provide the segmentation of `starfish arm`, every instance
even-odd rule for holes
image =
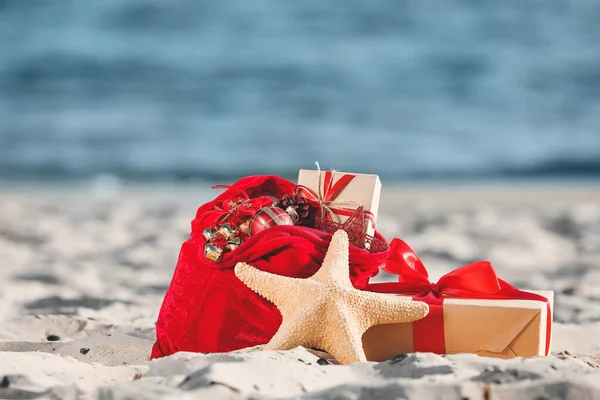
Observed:
[[[317,280],[323,282],[328,281],[332,279],[347,287],[352,287],[352,285],[349,277],[350,273],[349,260],[349,240],[346,232],[342,230],[338,230],[333,235],[321,267],[310,279]]]
[[[323,348],[337,359],[340,364],[349,364],[355,362],[367,361],[366,356],[363,349],[362,338],[364,331],[360,326],[361,324],[352,315],[340,309],[341,314],[334,314],[330,316],[327,327],[330,334],[323,339]]]
[[[268,343],[264,347],[265,350],[288,350],[300,346],[309,347],[312,345],[307,340],[306,329],[301,326],[295,326],[296,324],[288,324],[284,322]]]
[[[361,297],[362,308],[366,314],[364,319],[367,324],[366,330],[373,325],[397,323],[407,323],[419,320],[427,316],[429,309],[428,303],[412,300],[391,295],[386,295],[370,292],[363,291]]]
[[[297,291],[302,282],[297,281],[306,281],[303,279],[291,278],[262,271],[246,263],[240,262],[235,266],[235,275],[247,286],[252,290],[275,304],[281,310],[282,306],[288,301],[290,293]]]
[[[327,317],[322,313],[322,309],[318,304],[316,307],[305,304],[296,309],[290,316],[284,317],[283,321],[278,330],[266,346],[265,349],[282,350],[290,349],[298,346],[311,347],[319,347],[319,336],[318,332],[322,329],[322,320]]]

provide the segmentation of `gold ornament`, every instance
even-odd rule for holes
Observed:
[[[265,348],[284,350],[299,346],[312,347],[327,351],[343,364],[367,360],[362,345],[362,334],[373,325],[396,323],[409,323],[423,318],[430,312],[427,303],[402,299],[395,296],[363,291],[354,288],[349,277],[349,241],[346,231],[339,230],[333,236],[321,268],[311,277],[306,279],[284,277],[259,270],[245,263],[238,263],[235,268],[236,276],[252,290],[274,303],[282,314],[283,321],[279,329]]]
[[[203,230],[203,236],[208,240],[212,239],[215,235],[215,232],[214,232],[209,228],[208,227]]]
[[[237,229],[235,226],[231,226],[228,224],[223,224],[218,231],[218,235],[219,234],[223,236],[227,239],[233,238],[233,237],[237,235]]]
[[[209,228],[205,228],[203,231],[203,235],[207,240],[207,242],[204,249],[205,257],[212,261],[216,262],[220,260],[223,255],[226,251],[234,251],[243,241],[241,237],[237,236],[239,232],[235,226],[231,226],[227,224],[223,224],[218,230],[214,231]]]
[[[209,242],[209,243],[206,244],[204,249],[205,253],[205,257],[214,262],[215,262],[219,261],[222,255],[224,250],[216,246]]]
[[[242,242],[242,238],[238,237],[233,237],[235,238],[231,238],[227,243],[226,248],[228,251],[232,251],[236,249]]]

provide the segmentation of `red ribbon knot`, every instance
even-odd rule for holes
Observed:
[[[426,294],[431,294],[434,296],[439,298],[440,297],[443,295],[440,290],[437,284],[438,283],[430,283],[430,287],[429,290],[427,290],[416,296],[420,297],[424,297],[428,295]]]

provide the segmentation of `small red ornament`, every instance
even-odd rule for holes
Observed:
[[[250,223],[248,235],[253,236],[259,232],[274,226],[283,225],[294,225],[294,222],[290,216],[283,209],[276,207],[263,207],[255,214]]]

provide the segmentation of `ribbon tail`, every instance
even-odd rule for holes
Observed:
[[[325,196],[326,201],[331,201],[335,199],[348,185],[355,177],[355,175],[347,174],[343,174],[340,178],[336,183],[332,185],[333,174],[329,181],[328,190]]]

